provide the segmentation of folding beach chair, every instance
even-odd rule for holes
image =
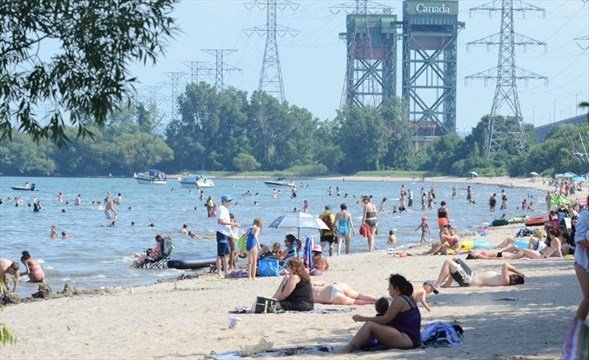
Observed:
[[[151,269],[156,268],[161,268],[159,269],[167,268],[167,263],[170,258],[171,254],[173,250],[173,244],[172,240],[164,240],[162,244],[161,255],[152,252],[148,250],[147,256],[143,267]]]

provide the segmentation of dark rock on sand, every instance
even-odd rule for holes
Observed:
[[[53,292],[51,288],[48,284],[43,283],[39,285],[38,292],[32,294],[32,297],[35,298],[45,299],[51,297]]]
[[[17,304],[21,302],[22,300],[20,296],[16,293],[7,293],[9,294],[5,294],[3,298],[3,303],[8,304]]]

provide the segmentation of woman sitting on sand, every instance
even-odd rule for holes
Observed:
[[[312,282],[313,302],[318,303],[331,305],[360,305],[375,304],[376,298],[370,295],[359,293],[346,284],[340,282],[331,284],[327,284],[324,282]]]
[[[458,233],[458,229],[452,228],[448,225],[442,229],[440,236],[442,241],[435,242],[429,250],[421,255],[446,255],[448,249],[454,250],[455,254],[460,254],[461,250],[461,244],[460,239]]]
[[[407,279],[400,274],[390,275],[389,282],[389,293],[394,299],[383,316],[369,317],[355,315],[351,318],[355,321],[363,321],[365,323],[356,334],[350,342],[341,352],[348,353],[358,350],[372,337],[376,338],[381,345],[387,348],[412,349],[418,347],[421,343],[420,329],[421,321],[421,316],[416,303],[412,298],[413,287]]]
[[[22,251],[21,261],[25,266],[26,271],[20,273],[19,276],[25,275],[25,274],[29,276],[29,282],[35,282],[39,283],[44,282],[45,276],[43,271],[38,261],[32,258],[28,251],[24,250],[26,251]]]
[[[281,309],[295,311],[308,311],[313,310],[313,292],[311,284],[310,277],[305,268],[302,260],[298,258],[292,258],[288,260],[288,270],[291,275],[285,275],[276,292],[273,297],[278,301],[276,308],[277,310]]]

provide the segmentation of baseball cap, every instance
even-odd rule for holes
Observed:
[[[439,293],[439,291],[435,286],[435,282],[433,280],[429,280],[424,282],[424,285],[426,285],[426,284],[431,286],[433,290],[434,295]]]
[[[232,201],[232,197],[229,195],[223,195],[222,194],[221,199],[222,202],[227,201],[229,202]]]
[[[312,251],[315,252],[322,252],[322,248],[321,245],[316,244],[316,245],[313,246]]]

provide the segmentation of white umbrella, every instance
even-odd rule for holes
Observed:
[[[473,177],[477,177],[480,175],[476,172],[472,171],[470,173]]]
[[[300,236],[300,229],[308,229],[329,230],[328,226],[320,219],[310,214],[301,212],[293,212],[286,215],[280,216],[273,221],[268,227],[271,228],[294,228],[298,229],[298,234],[297,238],[301,237]]]
[[[540,174],[536,172],[530,172],[530,175],[535,176],[539,176]]]

